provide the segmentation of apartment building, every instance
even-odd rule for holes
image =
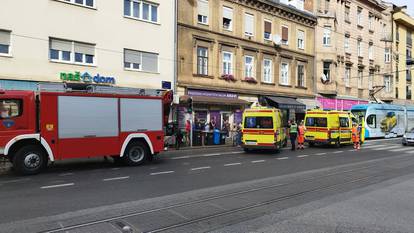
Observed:
[[[375,95],[381,100],[391,102],[394,96],[394,79],[392,63],[392,10],[376,0],[340,0],[336,1],[326,0],[319,0],[315,8],[318,24],[316,28],[316,57],[317,91],[320,96],[317,98],[325,109],[350,109],[354,104],[365,103],[370,99],[370,93],[380,91]]]
[[[0,4],[0,88],[13,89],[35,89],[38,82],[57,82],[94,83],[129,87],[150,88],[169,88],[174,85],[175,55],[175,0],[152,0],[148,1],[134,0],[115,1],[111,0],[47,0],[25,1],[23,6],[21,1],[9,0],[2,0]]]
[[[414,104],[412,93],[413,85],[412,79],[413,69],[414,65],[412,57],[413,51],[413,39],[414,23],[414,19],[408,15],[405,11],[405,7],[401,7],[393,6],[393,24],[394,32],[393,39],[394,37],[393,50],[393,57],[395,58],[392,62],[395,69],[395,102],[401,104]]]
[[[182,103],[192,99],[194,110],[185,117],[198,122],[213,122],[216,128],[221,128],[226,121],[236,125],[241,122],[242,109],[254,102],[263,101],[282,109],[285,119],[302,117],[306,108],[314,107],[314,38],[316,19],[312,13],[313,1],[230,0],[178,0],[178,92]],[[187,112],[185,108],[180,112]]]

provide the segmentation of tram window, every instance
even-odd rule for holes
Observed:
[[[376,115],[369,115],[367,118],[367,125],[371,128],[377,128],[376,119]]]

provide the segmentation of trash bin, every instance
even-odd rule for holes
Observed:
[[[225,131],[221,132],[220,137],[220,144],[223,145],[224,145],[226,140],[227,134],[227,132],[223,132]]]
[[[219,145],[220,143],[220,135],[221,137],[220,132],[218,129],[215,129],[213,132],[213,140],[215,145]]]
[[[201,131],[195,130],[193,133],[193,146],[201,146],[202,144],[202,138]]]
[[[205,145],[213,145],[213,133],[211,132],[206,132],[205,140],[204,144],[205,142]]]

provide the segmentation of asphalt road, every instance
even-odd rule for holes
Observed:
[[[350,145],[340,148],[311,148],[293,152],[284,149],[281,153],[256,152],[247,154],[236,148],[224,148],[209,150],[182,151],[162,155],[154,161],[140,167],[117,167],[110,162],[96,161],[76,161],[56,164],[41,175],[29,177],[19,177],[9,174],[0,175],[0,232],[210,232],[413,232],[414,226],[414,148],[401,146],[400,139],[370,141],[359,151],[354,151]]]

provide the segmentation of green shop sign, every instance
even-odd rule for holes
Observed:
[[[85,71],[82,75],[80,72],[69,73],[61,72],[60,75],[60,79],[63,81],[80,82],[87,83],[106,84],[115,84],[116,82],[114,77],[108,77],[102,76],[99,74],[93,76],[86,72]]]

